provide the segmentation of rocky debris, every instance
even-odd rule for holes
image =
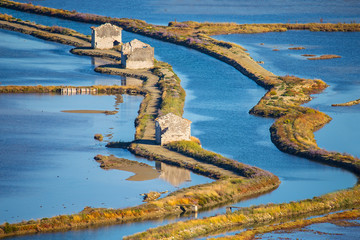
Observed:
[[[328,59],[341,58],[341,56],[332,54],[325,54],[327,55],[322,55],[318,57],[314,57],[306,58],[309,60],[323,60]]]
[[[104,114],[109,115],[114,115],[118,113],[118,111],[110,111],[106,110],[105,112],[104,110]]]
[[[94,137],[94,139],[99,141],[103,141],[103,135],[101,134],[95,134]]]
[[[143,202],[148,202],[156,200],[163,194],[169,193],[167,192],[169,191],[159,192],[151,191],[148,193],[141,194],[139,195],[143,196]]]
[[[303,47],[294,47],[290,48],[287,49],[291,50],[302,50],[306,48]]]

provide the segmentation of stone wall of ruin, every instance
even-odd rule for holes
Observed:
[[[122,43],[122,29],[118,27],[114,26],[110,24],[105,24],[93,29],[92,34],[92,48],[104,49],[108,49],[113,48],[113,47]]]

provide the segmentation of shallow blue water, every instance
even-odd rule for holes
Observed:
[[[72,47],[50,42],[40,41],[27,35],[1,30],[0,35],[1,40],[0,43],[1,52],[0,59],[1,68],[0,75],[0,85],[66,85],[80,86],[103,85],[121,85],[122,78],[118,76],[105,75],[94,72],[94,66],[92,65],[89,57],[83,57],[74,55],[68,52]]]
[[[151,23],[160,24],[166,24],[170,21],[195,21],[253,23],[302,22],[319,22],[321,18],[326,22],[347,22],[360,20],[360,5],[359,1],[353,0],[330,0],[326,1],[322,0],[315,1],[305,0],[283,0],[261,1],[231,0],[215,1],[217,0],[199,0],[195,1],[189,0],[155,0],[143,1],[139,0],[125,1],[121,1],[109,0],[100,2],[93,0],[79,0],[75,1],[69,0],[32,0],[34,4],[70,10],[74,9],[80,12],[92,13],[115,17],[141,19]],[[26,0],[21,0],[18,2],[29,2]]]
[[[316,224],[303,228],[299,231],[285,232],[281,232],[283,231],[269,233],[260,235],[261,239],[288,239],[290,240],[295,239],[322,240],[337,240],[360,239],[360,226],[356,226],[346,227],[330,223],[322,223],[320,224]],[[359,220],[356,221],[356,223],[359,224]]]
[[[179,188],[212,181],[207,178],[179,170],[183,177],[171,182],[166,176],[166,169],[162,167],[164,174],[155,179],[144,181],[127,181],[133,174],[129,172],[113,170],[107,171],[103,170],[93,158],[98,154],[108,155],[113,154],[120,157],[143,162],[155,167],[155,163],[134,156],[125,150],[117,149],[105,149],[106,141],[133,141],[135,131],[134,120],[143,97],[123,95],[123,103],[115,104],[115,96],[97,95],[75,95],[71,96],[24,94],[1,94],[0,99],[0,207],[0,222],[16,222],[29,219],[54,216],[60,214],[69,214],[81,211],[85,206],[117,208],[142,204],[142,198],[139,194],[151,191],[173,191]],[[6,80],[8,84],[13,84],[25,71],[26,77],[20,77],[19,84],[32,85],[31,77],[36,81],[39,77],[26,70],[27,62],[19,61],[18,54],[24,49],[29,52],[28,60],[35,68],[44,69],[42,62],[49,60],[47,52],[56,49],[51,55],[59,61],[51,67],[46,69],[46,75],[55,77],[59,80],[46,79],[51,86],[60,83],[76,85],[75,76],[80,75],[79,79],[83,79],[82,85],[93,84],[90,80],[97,79],[97,73],[90,71],[85,75],[82,74],[81,67],[93,70],[90,58],[80,58],[70,54],[63,54],[70,48],[57,44],[44,42],[31,37],[0,31],[0,38],[10,40],[9,47],[16,50],[14,46],[19,45],[19,50],[6,53],[11,57],[6,60],[7,65],[1,65],[0,72],[8,66],[16,65],[10,74],[6,74]],[[67,110],[116,110],[120,111],[116,115],[64,113],[60,111]],[[92,137],[97,133],[105,135],[105,141],[101,144]],[[10,48],[0,45],[0,52]],[[100,74],[100,81],[107,77]]]
[[[155,47],[156,57],[173,65],[175,71],[181,79],[187,94],[184,116],[192,121],[193,135],[199,137],[204,147],[246,163],[252,164],[270,171],[279,176],[283,183],[276,191],[256,199],[241,203],[241,205],[248,205],[271,202],[284,202],[308,198],[329,192],[353,186],[356,182],[356,178],[351,174],[343,170],[326,166],[280,152],[270,141],[269,130],[273,120],[255,117],[248,114],[249,109],[256,104],[266,91],[231,67],[217,60],[192,50],[129,33],[124,32],[124,42],[137,38]],[[34,235],[33,239],[46,239],[50,236],[55,239],[71,238],[82,239],[91,234],[92,238],[99,239],[117,239],[125,235],[144,230],[151,227],[153,223],[136,223],[131,227],[117,226],[99,229],[48,235]],[[204,214],[206,215],[223,212],[223,208]],[[46,23],[48,18],[36,16],[42,23]],[[163,224],[158,222],[153,225]]]
[[[328,114],[333,120],[323,128],[314,134],[319,146],[329,150],[349,153],[360,158],[360,145],[358,138],[360,131],[360,106],[344,107],[331,107],[331,104],[345,102],[355,100],[360,98],[360,52],[359,48],[360,44],[360,33],[356,32],[350,33],[336,32],[332,33],[320,32],[298,31],[290,31],[281,33],[247,34],[238,34],[222,36],[217,36],[218,39],[239,43],[249,50],[250,55],[257,61],[264,61],[264,68],[269,70],[278,75],[293,75],[312,79],[316,78],[324,80],[329,86],[323,93],[314,95],[314,100],[304,105],[315,108]],[[341,58],[325,60],[310,61],[302,54],[314,54],[318,56],[325,54],[335,54],[341,56]],[[292,47],[305,47],[305,50],[288,50]],[[278,48],[281,51],[271,51]]]
[[[358,219],[356,220],[347,220],[354,225],[352,226],[342,226],[335,223],[320,223],[314,224],[301,228],[286,230],[274,231],[269,233],[261,234],[256,235],[256,239],[272,240],[277,239],[297,240],[301,239],[312,240],[337,240],[360,239],[360,225],[359,227],[360,220]],[[242,232],[247,229],[238,231],[234,231],[208,237],[217,238],[227,236],[233,236]],[[205,238],[198,238],[201,239],[207,239]],[[315,217],[321,217],[320,215]],[[341,223],[341,219],[339,222]]]
[[[106,140],[115,140],[132,141],[135,129],[133,123],[142,97],[130,96],[124,96],[124,102],[118,105],[119,111],[116,115],[63,113],[62,110],[114,110],[115,96],[96,96],[84,95],[66,96],[2,94],[0,98],[0,130],[1,134],[0,145],[0,222],[11,222],[77,212],[81,211],[85,206],[117,208],[142,204],[141,194],[150,191],[174,191],[178,186],[183,187],[208,182],[207,178],[191,174],[191,182],[186,181],[174,186],[162,178],[157,178],[145,181],[127,181],[126,179],[135,174],[129,172],[114,170],[104,171],[93,158],[98,154],[108,155],[112,154],[125,158],[147,163],[154,167],[155,163],[134,156],[124,149],[105,149]],[[94,133],[103,133],[105,142],[101,143],[93,139]]]

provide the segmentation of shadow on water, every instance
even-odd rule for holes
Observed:
[[[256,104],[266,91],[258,86],[231,67],[217,60],[192,50],[129,33],[124,32],[124,42],[136,38],[155,47],[155,53],[158,59],[170,63],[181,79],[187,95],[184,117],[192,121],[193,135],[199,138],[205,148],[225,155],[246,163],[268,170],[280,177],[282,184],[278,189],[268,194],[240,204],[245,205],[263,204],[270,202],[285,202],[308,198],[352,186],[356,183],[356,178],[351,174],[343,170],[314,163],[307,160],[285,154],[276,149],[269,139],[269,128],[274,120],[255,117],[248,114],[249,109]],[[89,236],[94,239],[117,239],[122,236],[144,230],[168,222],[147,222],[130,225],[118,226],[73,232],[50,234],[54,239],[67,237],[68,238],[80,239]],[[199,217],[225,212],[225,208],[223,208],[199,214]],[[46,235],[37,235],[32,239],[46,239]],[[45,25],[48,18],[39,17]],[[71,23],[80,29],[83,24]],[[137,110],[139,106],[132,106]],[[113,149],[108,151],[121,151]],[[126,191],[132,191],[128,187]],[[117,194],[122,194],[120,190]]]
[[[142,139],[140,140],[136,140],[135,143],[137,143],[149,145],[157,145],[157,144],[154,140]]]
[[[341,22],[360,21],[359,16],[360,6],[359,2],[355,0],[345,1],[332,1],[318,0],[315,5],[313,1],[296,0],[292,1],[275,0],[258,3],[259,2],[249,2],[245,0],[236,0],[210,1],[200,0],[195,2],[191,0],[165,0],[149,1],[133,0],[130,4],[120,3],[115,0],[104,1],[99,9],[98,1],[92,0],[80,0],[76,1],[68,0],[36,0],[32,3],[50,7],[71,10],[76,9],[78,12],[91,13],[108,16],[117,17],[141,19],[154,24],[167,25],[169,21],[175,21],[222,22],[251,23],[257,23],[300,22],[318,22],[322,20],[325,22],[332,22],[336,23]],[[27,0],[19,0],[19,2],[27,3]],[[54,24],[59,24],[54,21]]]

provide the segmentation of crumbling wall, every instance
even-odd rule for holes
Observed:
[[[123,44],[121,52],[121,63],[124,68],[133,69],[152,68],[154,65],[154,48],[149,45],[142,42],[136,39],[135,39],[131,41],[131,42]]]
[[[92,27],[92,48],[95,49],[95,48],[102,49],[108,49],[112,48],[117,45],[120,45],[122,42],[122,28],[113,25],[109,23],[107,23],[97,27]]]
[[[161,145],[163,145],[174,141],[189,140],[190,140],[191,134],[191,121],[188,120],[175,115],[175,114],[170,113],[168,114],[157,119],[156,119],[155,123],[155,127],[156,133],[155,131],[156,142]]]

